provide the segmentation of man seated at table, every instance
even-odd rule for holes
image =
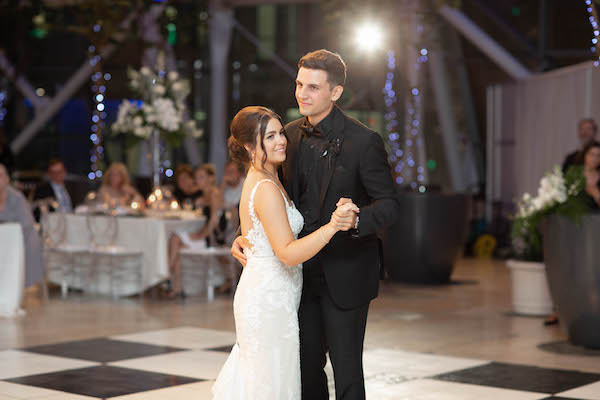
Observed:
[[[47,181],[41,184],[35,189],[34,200],[42,200],[47,199],[55,201],[58,206],[58,210],[65,212],[73,212],[73,206],[72,197],[70,191],[65,183],[65,179],[67,172],[63,162],[58,159],[53,159],[49,161],[47,172]]]
[[[586,145],[595,140],[597,132],[597,125],[594,119],[588,118],[581,120],[578,124],[578,138],[580,142],[580,148],[566,156],[561,168],[564,174],[570,166],[577,165],[583,165],[584,161],[582,155],[583,150],[586,146]]]
[[[29,204],[21,192],[10,186],[10,181],[7,168],[2,164],[0,164],[0,222],[6,222],[19,223],[23,231],[26,269],[25,272],[25,288],[43,281],[43,266],[40,239],[34,225],[34,220],[31,209]]]

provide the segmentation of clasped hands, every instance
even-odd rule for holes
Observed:
[[[336,205],[337,208],[332,215],[330,223],[338,230],[343,231],[347,231],[353,228],[356,222],[360,209],[353,203],[351,199],[347,198],[340,198]]]

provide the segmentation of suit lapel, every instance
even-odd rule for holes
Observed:
[[[337,141],[338,151],[334,152],[332,148],[328,148],[328,154],[325,155],[325,170],[322,176],[320,190],[320,206],[322,207],[329,188],[329,185],[335,170],[336,164],[344,139],[343,131],[344,127],[344,114],[338,109],[334,119],[332,132],[330,137],[330,141]]]

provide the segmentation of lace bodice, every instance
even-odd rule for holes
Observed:
[[[297,209],[294,204],[290,205],[286,197],[277,184],[271,180],[264,179],[256,183],[251,193],[249,203],[249,212],[253,225],[246,235],[246,237],[253,247],[247,253],[248,257],[257,256],[262,257],[271,256],[275,256],[261,222],[256,214],[254,207],[254,198],[259,185],[264,182],[270,182],[276,186],[280,191],[285,202],[288,221],[295,239],[297,239],[298,235],[302,229],[304,221],[302,214]]]

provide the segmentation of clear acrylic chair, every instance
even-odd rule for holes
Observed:
[[[96,216],[88,215],[85,220],[90,237],[91,247],[90,252],[93,258],[94,272],[93,281],[95,285],[95,292],[102,292],[102,286],[103,278],[107,276],[111,295],[116,299],[121,295],[127,293],[138,293],[141,300],[143,293],[143,277],[142,250],[117,244],[119,236],[119,218],[114,215],[106,216]],[[130,289],[134,284],[134,290]]]
[[[58,210],[54,200],[47,199],[35,202],[34,206],[40,210],[40,228],[42,239],[43,256],[45,269],[44,273],[43,298],[48,300],[48,283],[50,279],[60,281],[61,295],[65,299],[68,294],[69,286],[84,286],[88,281],[90,268],[89,259],[89,246],[69,244],[67,240],[68,226],[65,213],[60,211],[49,213],[50,206]]]

